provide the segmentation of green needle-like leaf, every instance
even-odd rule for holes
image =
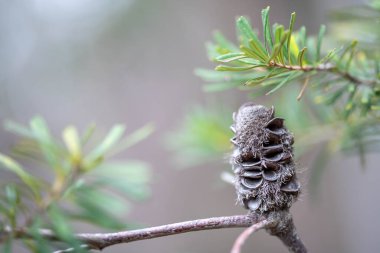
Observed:
[[[30,122],[30,127],[35,137],[35,140],[38,144],[46,160],[52,168],[56,170],[60,170],[59,161],[58,162],[60,154],[61,156],[60,150],[60,146],[56,143],[54,142],[47,125],[43,118],[39,117],[34,117]]]
[[[254,31],[249,23],[249,21],[244,17],[240,17],[237,21],[237,27],[240,32],[246,41],[248,42],[252,39],[252,43],[257,46],[258,52],[260,54],[266,55],[265,49],[261,42],[260,41],[257,35]]]
[[[303,68],[304,56],[305,53],[307,49],[305,46],[299,53],[297,58],[298,64],[301,68]]]
[[[260,62],[265,62],[265,56],[263,57],[260,53],[259,54],[257,50],[254,50],[250,48],[246,47],[242,45],[241,44],[240,49],[246,56],[247,56],[259,61]]]
[[[63,131],[62,135],[63,139],[70,154],[73,160],[79,160],[81,156],[81,143],[78,134],[77,129],[73,126],[69,126]]]
[[[289,63],[290,65],[292,64],[291,59],[291,46],[290,48],[291,39],[293,31],[293,29],[296,17],[296,13],[294,11],[291,15],[291,17],[289,27],[289,35],[287,41],[287,45],[288,55],[287,53]]]
[[[322,43],[322,41],[326,31],[326,27],[325,25],[321,25],[318,36],[318,38],[316,52],[316,61],[319,61],[320,59],[320,55]]]
[[[251,65],[253,66],[240,67],[236,67],[221,65],[220,65],[216,67],[215,70],[220,71],[244,71],[252,69],[257,67],[259,66]]]
[[[281,37],[280,42],[275,45],[273,52],[271,56],[268,61],[269,62],[273,60],[278,57],[280,58],[280,62],[284,64],[283,58],[282,51],[284,44],[287,40],[289,35],[290,35],[289,31],[285,31]]]
[[[273,48],[273,43],[271,31],[270,29],[269,14],[270,7],[268,6],[267,8],[263,9],[261,13],[262,15],[262,19],[264,35],[265,46],[267,50],[268,55],[269,54]]]
[[[302,75],[302,72],[298,71],[293,71],[295,72],[290,72],[287,77],[286,77],[274,88],[265,94],[268,95],[273,93],[282,87],[287,83],[297,78]]]
[[[89,141],[93,134],[95,130],[96,126],[95,124],[92,124],[88,126],[83,135],[81,138],[81,144],[82,146],[86,145],[88,141]]]
[[[121,138],[125,130],[125,126],[121,125],[115,125],[109,132],[103,141],[92,151],[90,153],[86,158],[86,162],[91,164],[98,161],[98,159],[102,159],[109,150],[114,147],[114,146]]]
[[[302,26],[299,31],[298,34],[299,41],[298,42],[300,48],[306,47],[307,44],[306,29],[304,26]]]
[[[216,61],[226,63],[240,59],[248,57],[243,53],[228,53],[230,54],[226,54],[216,57],[215,59]]]
[[[34,134],[31,130],[24,126],[22,126],[22,125],[12,121],[5,121],[4,127],[5,129],[6,130],[15,134],[19,135],[19,136],[31,139],[35,138]]]
[[[239,48],[237,47],[231,42],[223,36],[223,34],[217,31],[215,32],[214,33],[214,39],[217,44],[221,47],[227,49],[231,52],[238,52],[239,50]]]
[[[109,152],[109,156],[112,156],[125,150],[131,147],[145,139],[153,133],[155,128],[153,124],[149,123],[135,131],[124,139],[120,141],[120,142],[113,150]]]
[[[10,157],[0,153],[0,168],[3,168],[8,170],[16,174],[21,180],[23,182],[33,191],[35,197],[38,199],[40,198],[39,187],[40,187],[39,180],[31,175],[27,172],[25,170],[21,165],[11,158]]]

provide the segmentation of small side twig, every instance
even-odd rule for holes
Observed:
[[[239,253],[241,252],[241,248],[244,244],[247,239],[248,239],[250,235],[259,230],[266,227],[270,222],[268,220],[264,220],[255,224],[243,231],[235,241],[235,242],[232,248],[231,253]]]
[[[76,249],[74,248],[69,248],[67,249],[55,251],[52,253],[62,253],[75,252]],[[80,248],[85,249],[89,249],[89,246],[85,244],[81,245],[80,244]]]
[[[298,96],[297,97],[297,101],[300,101],[308,85],[310,77],[309,79],[309,77],[308,75],[305,79],[305,80]]]

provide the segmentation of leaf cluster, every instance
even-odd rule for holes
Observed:
[[[28,127],[14,122],[6,122],[5,129],[21,137],[21,141],[15,146],[11,155],[0,153],[0,169],[10,172],[14,175],[13,180],[0,182],[0,241],[4,242],[3,252],[12,252],[12,242],[17,236],[17,231],[21,229],[30,234],[32,240],[23,240],[23,245],[33,252],[52,252],[52,247],[73,247],[76,253],[86,251],[73,236],[73,229],[72,224],[78,221],[85,222],[101,228],[114,229],[120,229],[125,228],[126,222],[120,218],[120,214],[128,211],[130,204],[129,199],[139,200],[148,196],[149,192],[148,182],[150,177],[148,167],[145,163],[137,161],[108,161],[109,157],[122,151],[148,136],[152,131],[152,126],[148,125],[125,137],[125,125],[115,125],[102,140],[94,143],[93,138],[95,127],[91,126],[81,135],[74,126],[67,126],[62,132],[61,139],[53,136],[45,121],[40,117],[35,117],[30,122]],[[56,234],[61,242],[55,245],[41,237],[40,228],[49,228]],[[22,161],[27,161],[28,165],[24,166]]]
[[[341,115],[347,118],[356,110],[363,115],[379,109],[380,101],[380,58],[375,59],[366,52],[357,48],[357,41],[355,40],[343,46],[326,51],[321,47],[326,33],[326,27],[322,25],[317,36],[307,36],[306,28],[302,27],[296,31],[295,26],[296,13],[292,13],[288,26],[277,24],[271,25],[269,19],[269,6],[262,11],[262,30],[263,38],[259,37],[258,33],[251,25],[247,18],[241,17],[237,19],[236,24],[239,42],[239,46],[235,45],[218,32],[214,34],[215,43],[207,43],[207,49],[210,59],[219,64],[214,70],[198,69],[195,73],[210,83],[205,86],[206,91],[216,91],[228,88],[241,86],[245,89],[254,89],[255,95],[271,94],[288,85],[297,81],[304,84],[297,98],[301,98],[307,86],[311,86],[320,93],[315,102],[331,105],[337,105],[342,111]]]
[[[248,91],[251,99],[267,94],[272,94],[269,106],[273,104],[276,109],[276,115],[285,119],[287,128],[294,133],[296,157],[312,151],[318,155],[310,167],[311,175],[311,191],[314,191],[327,160],[337,151],[359,154],[364,168],[365,154],[379,151],[380,129],[378,109],[380,109],[380,55],[376,51],[379,45],[378,27],[376,23],[379,19],[379,0],[373,0],[370,6],[348,8],[333,13],[332,33],[326,34],[326,27],[322,26],[316,36],[307,35],[305,26],[295,30],[296,13],[292,13],[289,22],[286,26],[278,24],[271,25],[269,19],[269,7],[262,11],[262,28],[261,36],[245,17],[238,18],[236,22],[238,44],[232,43],[219,32],[214,32],[214,42],[207,43],[207,50],[210,60],[218,64],[215,70],[205,69],[198,69],[194,72],[205,81],[204,90],[208,92],[222,91],[233,87]],[[226,118],[222,111],[214,110],[205,107],[198,109],[202,112],[188,114],[182,128],[178,130],[176,136],[186,136],[185,142],[183,138],[176,138],[176,149],[180,160],[184,161],[183,157],[190,161],[205,162],[210,157],[221,157],[228,151],[228,140],[231,136],[230,132],[226,131],[216,139],[208,139],[215,143],[223,142],[222,149],[207,149],[210,145],[204,138],[205,134],[199,135],[193,126],[208,126],[207,133],[219,132],[220,126],[211,124]],[[231,181],[231,176],[224,172],[221,177],[227,181]],[[185,152],[188,150],[208,150],[203,153]],[[339,34],[347,35],[345,40],[340,39]],[[233,122],[229,118],[229,124],[225,124],[225,129]],[[365,27],[361,26],[365,20]],[[293,84],[298,82],[301,86]],[[199,118],[202,114],[207,116]],[[334,49],[325,50],[329,47]]]

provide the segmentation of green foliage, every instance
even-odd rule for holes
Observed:
[[[341,8],[341,9],[333,11],[330,15],[331,23],[329,27],[333,34],[335,39],[339,42],[347,42],[354,39],[358,41],[358,47],[362,50],[366,51],[372,59],[379,58],[380,50],[380,45],[378,42],[380,39],[380,32],[377,26],[375,25],[378,21],[380,17],[380,0],[373,0],[367,5]]]
[[[214,42],[207,43],[207,52],[210,60],[218,64],[214,70],[198,69],[194,72],[205,81],[204,91],[212,92],[235,88],[248,91],[250,99],[269,94],[271,99],[268,106],[275,104],[276,115],[285,119],[287,128],[294,133],[296,155],[300,156],[308,152],[320,152],[310,169],[312,174],[310,188],[314,192],[327,159],[335,152],[340,151],[359,154],[363,166],[365,153],[379,152],[380,142],[379,118],[380,100],[380,77],[379,30],[376,24],[380,17],[379,0],[374,0],[369,6],[355,7],[339,10],[331,15],[333,22],[329,28],[323,25],[316,36],[307,35],[306,28],[302,26],[299,30],[295,30],[296,13],[292,13],[288,25],[271,24],[269,20],[269,7],[261,11],[262,23],[262,38],[246,17],[237,18],[236,27],[238,38],[238,46],[231,42],[219,32],[214,33]],[[191,131],[191,127],[200,113],[189,116],[177,136],[186,136],[185,142],[180,137],[176,141],[180,161],[185,157],[189,161],[205,161],[203,153],[187,152],[183,150],[203,150],[210,144],[196,131]],[[200,125],[209,125],[207,132],[219,131],[219,126],[213,126],[210,122],[219,121],[227,117],[220,111],[213,111],[203,108],[205,116]],[[208,149],[206,157],[224,157],[228,148],[227,144],[225,149]],[[225,131],[218,139],[207,139],[216,143],[230,138],[231,134]],[[226,126],[232,123],[231,118]],[[301,87],[293,84],[300,83]]]
[[[168,147],[176,153],[175,158],[176,163],[181,167],[194,166],[209,161],[220,159],[220,155],[229,151],[230,147],[229,139],[232,137],[232,133],[229,129],[232,112],[222,112],[215,109],[211,110],[206,110],[198,106],[188,113],[182,124],[176,132],[170,134],[167,139]]]
[[[347,119],[354,111],[364,115],[378,109],[380,102],[380,80],[379,69],[380,63],[378,55],[357,48],[357,39],[344,46],[324,52],[322,46],[326,31],[326,27],[322,25],[317,37],[306,36],[306,30],[303,26],[299,31],[294,31],[294,26],[296,14],[292,13],[287,30],[283,25],[275,24],[271,27],[269,19],[269,7],[262,11],[263,39],[260,39],[255,29],[254,30],[246,17],[237,18],[236,27],[238,32],[239,48],[218,33],[214,36],[215,43],[208,43],[207,49],[210,59],[221,65],[216,66],[215,71],[199,69],[195,72],[206,81],[212,83],[205,86],[206,91],[217,91],[242,85],[249,88],[259,89],[258,93],[271,94],[292,83],[298,81],[306,85],[311,84],[314,90],[318,91],[322,94],[316,98],[317,102],[337,105]],[[378,14],[375,9],[371,10]]]
[[[37,116],[30,121],[29,127],[13,122],[6,122],[5,128],[23,138],[20,143],[16,145],[11,155],[0,154],[0,169],[13,173],[17,177],[11,182],[5,181],[1,182],[0,201],[0,240],[4,242],[4,252],[11,251],[12,244],[17,234],[4,231],[16,231],[21,228],[26,230],[34,240],[23,240],[24,246],[34,252],[51,252],[53,248],[73,247],[77,253],[86,251],[73,235],[72,223],[76,221],[86,222],[102,228],[113,229],[121,229],[126,227],[125,219],[121,219],[120,214],[125,214],[129,209],[131,204],[127,199],[140,200],[148,196],[149,190],[150,173],[146,164],[138,161],[108,161],[109,157],[129,147],[147,137],[152,131],[152,125],[147,125],[124,138],[125,126],[116,124],[100,142],[90,145],[95,126],[90,127],[81,135],[74,126],[68,126],[62,132],[62,140],[53,136],[44,120]],[[49,228],[57,235],[61,242],[57,244],[45,240],[38,231],[42,228]],[[24,166],[14,158],[28,160],[28,166]]]

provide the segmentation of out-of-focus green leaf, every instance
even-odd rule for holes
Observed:
[[[73,252],[83,253],[88,252],[85,248],[81,247],[81,242],[75,238],[74,234],[71,228],[70,223],[68,219],[58,206],[52,204],[49,208],[48,213],[53,230],[60,240],[65,243],[64,247],[67,248],[69,247],[73,249]]]
[[[268,95],[276,91],[282,87],[287,83],[301,76],[303,73],[298,71],[294,71],[294,72],[289,73],[289,75],[281,81],[278,85],[268,92],[267,91],[267,95]]]
[[[40,117],[34,117],[30,122],[30,126],[32,131],[33,131],[35,138],[35,139],[39,145],[40,148],[46,159],[53,168],[58,169],[57,167],[58,161],[57,152],[59,148],[53,140],[49,130],[44,120]]]
[[[77,130],[74,126],[68,126],[68,127],[64,129],[62,136],[66,146],[71,156],[74,161],[79,161],[82,154],[81,148],[81,144],[79,136]]]
[[[371,7],[375,9],[380,11],[380,1],[378,0],[371,0],[369,4]]]
[[[5,191],[6,197],[8,201],[11,205],[15,207],[20,201],[20,197],[18,192],[14,185],[8,185],[5,187]]]
[[[84,186],[85,184],[85,180],[81,179],[79,179],[77,180],[69,186],[67,188],[63,194],[61,195],[63,196],[62,199],[64,199],[68,197],[73,194],[75,194],[75,191],[80,190],[80,188]]]
[[[72,212],[69,214],[71,218],[86,221],[92,224],[95,224],[102,227],[112,229],[125,229],[125,223],[117,216],[122,212],[126,212],[128,207],[126,202],[119,198],[115,195],[110,195],[103,191],[101,191],[93,186],[86,186],[84,185],[77,191],[73,197],[78,208],[78,211]]]
[[[53,231],[54,231],[59,238],[66,242],[70,241],[74,239],[73,234],[73,232],[70,227],[68,221],[65,217],[65,215],[58,209],[60,208],[55,205],[50,205],[48,212],[49,217],[52,224]]]
[[[337,91],[332,91],[328,92],[328,94],[318,96],[317,98],[316,96],[316,102],[322,102],[328,105],[334,104],[337,100],[343,96],[345,91],[347,90],[348,84],[346,83],[339,88],[335,90]]]
[[[231,146],[229,140],[233,136],[229,128],[229,127],[232,122],[231,118],[232,112],[224,112],[216,110],[196,108],[188,114],[177,131],[169,135],[167,138],[167,144],[170,149],[176,152],[175,160],[179,168],[193,166],[218,158],[226,152],[229,151]]]
[[[34,240],[32,241],[26,241],[25,245],[33,252],[44,253],[49,253],[53,251],[51,247],[51,242],[50,242],[43,238],[41,234],[40,235],[40,230],[43,226],[43,224],[40,217],[35,217],[35,218],[29,229],[29,231]]]
[[[4,126],[5,130],[9,131],[22,137],[33,139],[35,137],[33,132],[29,129],[26,127],[22,126],[22,125],[12,121],[5,121]]]
[[[268,72],[263,72],[257,73],[257,75],[256,77],[251,79],[245,83],[248,86],[261,84],[261,86],[266,86],[270,83],[266,82],[266,83],[263,81],[268,81],[276,79],[276,81],[272,84],[275,84],[281,82],[281,79],[279,82],[277,78],[281,78],[286,77],[289,75],[289,71],[275,68]]]
[[[155,128],[153,124],[149,123],[144,126],[138,129],[132,133],[122,140],[120,142],[114,149],[109,152],[110,157],[111,156],[123,151],[135,145],[145,139],[153,133]]]
[[[6,239],[2,246],[2,251],[0,252],[7,253],[11,253],[13,252],[12,247],[13,249],[13,239],[12,237],[8,237],[10,238]]]
[[[318,36],[317,44],[316,55],[316,60],[319,61],[320,59],[321,51],[322,41],[326,31],[326,27],[325,25],[321,25]]]
[[[148,185],[149,181],[150,183],[151,175],[148,165],[144,163],[136,161],[129,161],[127,162],[113,162],[105,164],[99,167],[91,173],[90,177],[95,179],[95,185],[100,185],[108,189],[113,189],[124,194],[134,199],[139,200],[146,198],[150,193]]]
[[[83,135],[81,138],[81,142],[80,140],[81,146],[82,146],[86,145],[88,141],[89,141],[93,134],[95,130],[96,126],[95,124],[92,124],[88,126]]]
[[[336,57],[336,56],[339,51],[340,50],[338,50],[334,48],[335,49],[330,50],[319,62],[319,64],[323,64],[328,62],[335,57]]]
[[[357,41],[355,40],[350,43],[350,44],[345,47],[342,53],[339,57],[339,58],[336,63],[337,66],[341,66],[342,63],[343,65],[344,60],[348,53],[349,54],[357,45]]]
[[[21,165],[11,158],[10,157],[0,153],[0,164],[0,168],[3,168],[8,170],[16,174],[33,192],[35,197],[39,199],[40,198],[40,194],[39,190],[40,186],[39,180],[28,173],[23,169]]]
[[[307,41],[306,30],[305,26],[301,26],[301,28],[300,28],[298,33],[299,43],[298,41],[300,48],[306,47],[307,45]]]
[[[239,48],[237,47],[231,42],[224,37],[223,34],[217,31],[215,32],[214,33],[214,39],[218,44],[219,45],[223,48],[227,49],[231,52],[238,52],[239,50]]]
[[[371,98],[373,95],[373,90],[369,87],[364,87],[363,86],[362,91],[361,103],[367,105],[370,103]]]
[[[18,211],[19,213],[18,207],[20,200],[19,192],[17,190],[14,185],[7,185],[5,188],[5,194],[7,203],[9,208],[8,209],[6,214],[12,228],[16,228],[17,218]]]
[[[87,165],[87,167],[91,169],[92,168],[97,164],[99,160],[103,158],[110,149],[113,148],[116,143],[119,142],[123,134],[124,134],[125,128],[123,125],[115,125],[109,132],[102,142],[85,157],[85,161]]]

